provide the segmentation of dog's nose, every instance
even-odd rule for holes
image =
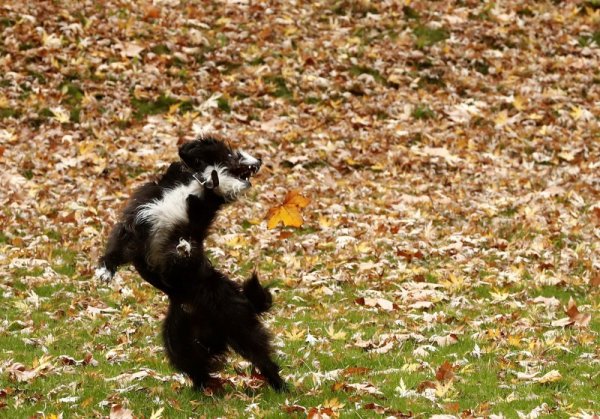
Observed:
[[[262,165],[262,159],[258,158],[258,162],[252,166],[252,171],[253,169],[254,173],[258,172],[259,170]]]

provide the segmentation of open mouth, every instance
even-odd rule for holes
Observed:
[[[261,165],[258,164],[254,165],[241,165],[234,169],[232,172],[235,176],[242,180],[247,181],[258,172],[260,166]]]

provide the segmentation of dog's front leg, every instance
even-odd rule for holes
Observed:
[[[188,195],[187,200],[187,209],[191,232],[192,235],[196,240],[203,241],[207,234],[207,232],[218,212],[221,207],[225,202],[223,198],[215,193],[210,189],[205,189],[202,197],[195,195]]]
[[[114,276],[119,266],[131,262],[131,257],[129,247],[134,240],[133,234],[127,230],[123,223],[119,222],[113,227],[108,240],[104,254],[99,261],[99,265],[95,272],[95,277],[105,282],[110,281]]]

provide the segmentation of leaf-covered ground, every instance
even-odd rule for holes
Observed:
[[[0,417],[107,416],[120,417],[257,416],[453,416],[589,417],[600,412],[600,197],[600,3],[596,1],[268,1],[5,1],[0,6]],[[234,356],[221,377],[226,383],[222,395],[197,394],[166,364],[158,336],[167,301],[129,269],[108,287],[91,278],[108,232],[132,188],[154,177],[176,157],[177,144],[212,129],[267,161],[247,198],[229,207],[217,221],[209,246],[214,263],[237,279],[256,268],[277,294],[276,307],[267,320],[273,331],[284,375],[294,390],[284,396],[271,392],[244,361]],[[309,199],[300,228],[267,228],[266,215],[293,189]]]

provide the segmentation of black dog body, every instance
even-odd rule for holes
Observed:
[[[206,286],[198,287],[186,297],[171,299],[163,330],[166,352],[174,367],[188,374],[196,387],[203,387],[210,378],[210,373],[220,368],[229,347],[254,364],[267,379],[270,385],[277,390],[283,390],[285,385],[279,374],[279,367],[272,360],[270,355],[272,351],[270,343],[271,337],[260,321],[259,315],[270,307],[271,295],[261,287],[256,276],[252,276],[242,287],[207,265],[201,279],[207,282]],[[257,301],[247,298],[253,293],[260,294],[267,303],[260,306],[261,297]]]
[[[271,359],[271,337],[260,321],[260,315],[270,308],[272,301],[270,293],[261,286],[255,274],[241,286],[214,268],[204,253],[204,242],[212,222],[223,205],[236,199],[241,192],[250,187],[248,180],[260,167],[261,162],[245,153],[233,151],[218,140],[206,139],[186,143],[179,150],[183,162],[173,163],[159,181],[145,184],[133,194],[119,223],[112,230],[97,276],[107,280],[112,277],[120,265],[132,263],[142,278],[169,296],[169,306],[163,327],[163,337],[168,358],[176,369],[189,375],[196,388],[207,385],[211,373],[219,369],[229,348],[234,350],[254,364],[277,391],[286,387],[279,374],[279,367]]]

